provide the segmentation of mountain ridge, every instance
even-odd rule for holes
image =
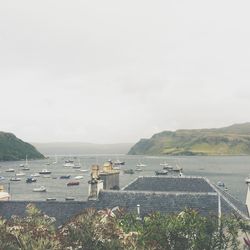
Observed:
[[[149,139],[142,139],[138,142],[129,150],[128,154],[135,155],[141,154],[158,155],[250,155],[250,123],[235,124],[227,127],[206,129],[182,129],[174,131],[163,131],[154,135]]]
[[[26,142],[25,142],[18,138],[12,133],[0,131],[0,161],[8,161],[21,160],[26,158],[26,156],[30,159],[43,159],[44,157],[34,146]]]

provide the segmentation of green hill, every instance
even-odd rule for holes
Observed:
[[[0,132],[0,161],[4,161],[17,160],[25,159],[27,154],[29,159],[40,159],[44,158],[44,156],[36,150],[36,148],[30,144],[22,141],[13,134],[10,133]]]
[[[131,148],[128,154],[135,155],[208,155],[250,155],[250,123],[246,123],[242,124],[237,124],[227,127],[215,129],[198,129],[188,130],[166,131],[153,135],[150,139],[142,139]]]

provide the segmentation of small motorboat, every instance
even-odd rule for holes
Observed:
[[[125,165],[125,161],[116,160],[114,163],[114,165]]]
[[[64,175],[59,177],[61,178],[59,179],[69,179],[70,177],[70,175]]]
[[[19,172],[21,173],[16,173],[15,176],[25,176],[25,173]]]
[[[75,165],[74,166],[74,161],[72,160],[66,160],[63,166],[66,167],[74,167]]]
[[[164,167],[168,167],[170,165],[165,161],[162,163],[160,163],[160,166]]]
[[[31,174],[30,177],[40,177],[40,174],[38,173],[33,173],[35,174]]]
[[[46,192],[46,188],[43,186],[38,187],[40,188],[35,188],[34,187],[33,192]]]
[[[168,173],[168,171],[163,169],[164,170],[161,170],[155,171],[155,174],[158,175],[167,175]]]
[[[26,179],[26,183],[32,183],[37,181],[37,180],[31,177],[29,177]]]
[[[27,167],[25,167],[21,169],[24,171],[27,171],[31,169]]]
[[[51,178],[51,175],[47,174],[42,176],[44,177],[42,178]]]
[[[11,179],[10,177],[10,181],[21,181],[21,178],[16,177],[12,177]]]
[[[52,198],[48,197],[47,199],[46,197],[46,201],[56,201],[56,198]]]
[[[113,167],[113,170],[120,170],[120,165],[113,165],[112,169]]]
[[[217,184],[217,186],[221,187],[225,187],[225,185],[222,181],[218,181]]]
[[[169,171],[173,170],[173,166],[167,165],[168,166],[164,166],[163,169],[165,170],[169,170]]]
[[[66,196],[65,201],[74,201],[75,199],[75,197],[67,197]]]
[[[134,174],[135,173],[133,169],[126,169],[125,171],[124,169],[124,174]]]
[[[75,186],[80,184],[80,182],[78,181],[72,181],[68,183],[67,182],[67,186]]]
[[[88,172],[90,170],[86,169],[82,169],[78,171],[84,172]]]
[[[0,181],[4,180],[5,178],[6,177],[0,176]]]
[[[46,175],[51,174],[51,171],[47,170],[48,169],[43,169],[43,170],[39,172],[39,174],[43,174]]]
[[[139,167],[136,167],[135,171],[139,171],[138,172],[143,170]]]
[[[5,171],[6,172],[15,172],[15,170],[11,168],[10,168]]]
[[[137,167],[142,168],[140,167],[145,167],[148,166],[140,161],[139,162],[136,166]]]
[[[74,179],[83,179],[85,177],[83,176],[78,176],[74,177]]]
[[[20,164],[19,167],[24,167],[24,164]]]

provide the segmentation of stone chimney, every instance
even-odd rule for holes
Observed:
[[[247,189],[246,204],[248,212],[248,215],[250,215],[250,177],[249,177],[245,180],[247,185]]]
[[[91,180],[87,183],[89,184],[88,197],[89,200],[96,200],[98,197],[100,190],[104,189],[103,188],[103,182],[104,181],[100,180],[99,173],[100,173],[100,169],[99,165],[92,165],[91,178]]]

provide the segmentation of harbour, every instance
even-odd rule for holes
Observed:
[[[83,155],[79,156],[73,155],[72,157],[76,163],[81,162],[81,168],[64,167],[65,161],[70,157],[66,156],[58,156],[57,164],[53,162],[53,156],[51,156],[49,165],[47,160],[29,160],[29,171],[25,171],[25,176],[19,176],[20,181],[10,181],[10,179],[15,177],[15,173],[22,173],[21,161],[0,162],[0,175],[5,178],[0,180],[0,184],[4,185],[4,189],[10,192],[11,196],[11,200],[15,200],[42,201],[54,199],[58,201],[65,201],[66,198],[70,197],[77,201],[82,201],[87,200],[88,192],[88,182],[90,179],[90,169],[93,164],[98,164],[101,166],[109,159],[115,160],[118,155]],[[219,182],[223,182],[228,192],[241,201],[245,203],[247,188],[245,181],[249,174],[250,156],[185,156],[177,157],[171,156],[167,157],[157,156],[145,156],[119,155],[120,159],[125,162],[120,168],[120,188],[125,186],[137,177],[142,176],[155,176],[155,171],[159,171],[163,169],[162,163],[166,163],[174,167],[178,166],[182,168],[183,174],[189,176],[198,176],[207,177],[214,185]],[[46,179],[43,174],[34,178],[38,181],[26,184],[26,179],[31,176],[42,171],[44,168],[51,172]],[[141,161],[146,165],[141,167],[141,171],[131,171],[131,174],[126,174],[126,170],[136,170],[136,165]],[[34,189],[42,186],[46,187],[46,192],[33,192]],[[66,184],[76,181],[80,184],[70,186]],[[14,172],[5,172],[9,169],[14,169]],[[60,178],[63,176],[70,178]]]

